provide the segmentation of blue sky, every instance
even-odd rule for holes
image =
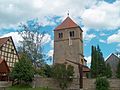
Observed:
[[[102,51],[105,58],[107,58],[110,54],[120,50],[120,0],[64,0],[64,2],[61,0],[12,0],[0,0],[0,37],[8,36],[12,36],[14,41],[17,47],[19,44],[19,40],[23,40],[22,39],[18,34],[16,30],[18,26],[20,23],[24,23],[30,20],[36,19],[37,18],[42,26],[41,29],[42,30],[46,32],[46,34],[43,40],[43,47],[44,53],[50,56],[52,56],[53,52],[53,46],[54,48],[53,41],[53,36],[54,38],[53,32],[54,28],[60,24],[67,16],[67,13],[69,9],[70,17],[83,29],[84,47],[84,55],[87,60],[88,60],[88,64],[90,64],[91,56],[91,46],[94,45],[99,45]]]

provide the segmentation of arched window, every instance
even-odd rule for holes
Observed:
[[[70,31],[69,33],[70,37],[74,37],[74,31]]]
[[[81,64],[84,64],[84,60],[82,58],[81,60]]]
[[[63,33],[59,33],[59,38],[63,38]]]

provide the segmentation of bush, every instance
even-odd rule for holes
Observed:
[[[13,67],[11,74],[10,72],[10,77],[15,80],[19,80],[18,81],[20,84],[24,82],[23,81],[26,83],[27,83],[31,82],[33,77],[34,77],[34,71],[32,63],[27,55],[28,54],[22,53],[20,58],[19,62],[15,63],[14,69]]]
[[[46,64],[43,66],[43,67],[35,69],[35,74],[39,74],[41,76],[46,77],[50,78],[48,77],[52,77],[52,67],[50,65]]]
[[[53,71],[52,75],[53,73],[52,77],[57,80],[61,89],[63,90],[67,89],[68,85],[69,84],[73,81],[74,69],[74,67],[70,65],[67,66],[63,64],[55,64],[53,67],[52,71]]]
[[[96,80],[96,90],[109,90],[109,83],[106,78],[98,77]]]

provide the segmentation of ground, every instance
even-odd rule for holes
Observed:
[[[38,88],[31,88],[30,86],[26,85],[18,85],[9,87],[8,88],[4,90],[50,90],[52,89],[44,88],[46,87]]]

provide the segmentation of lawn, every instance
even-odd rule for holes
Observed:
[[[43,88],[45,87],[39,88],[31,88],[30,86],[26,85],[18,85],[9,87],[8,88],[4,90],[51,90],[53,89]]]
[[[8,88],[5,90],[50,90],[52,89],[42,88]]]

